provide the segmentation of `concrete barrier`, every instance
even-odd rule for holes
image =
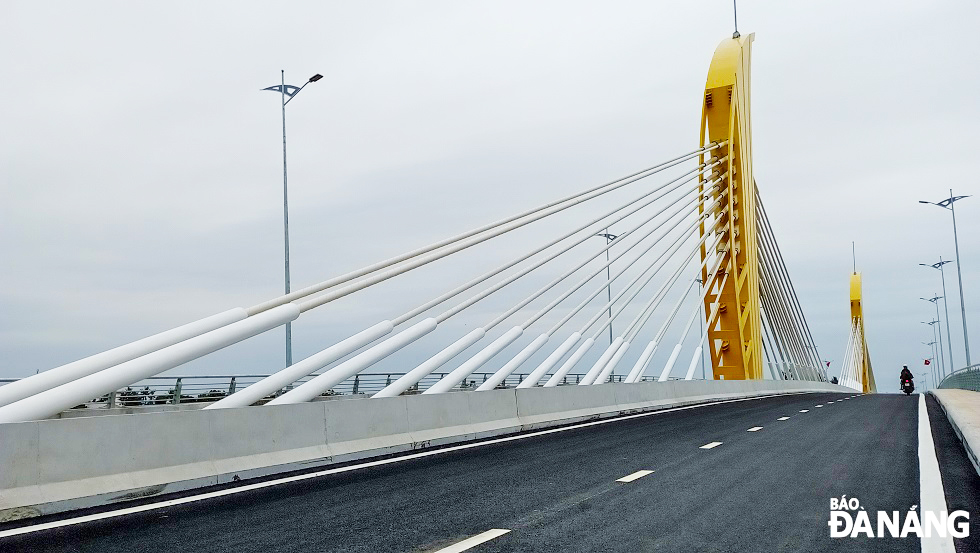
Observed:
[[[375,399],[356,399],[218,410],[175,411],[58,419],[0,425],[0,522],[15,519],[119,502],[285,472],[593,419],[726,399],[796,392],[854,392],[831,384],[763,381],[673,381],[662,383],[613,384],[403,396]]]

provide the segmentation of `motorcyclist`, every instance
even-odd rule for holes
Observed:
[[[903,368],[900,377],[900,389],[906,380],[910,380],[914,381],[913,375],[907,366],[903,366]]]

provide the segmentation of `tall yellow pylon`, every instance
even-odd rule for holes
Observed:
[[[701,136],[701,145],[724,141],[727,145],[714,151],[718,159],[725,158],[722,168],[724,180],[721,189],[725,199],[719,213],[722,220],[718,231],[727,233],[728,238],[718,250],[723,258],[718,274],[709,275],[702,269],[702,279],[709,291],[705,298],[705,311],[708,315],[708,340],[715,380],[764,379],[760,287],[759,242],[757,231],[757,202],[753,177],[750,106],[750,55],[754,34],[723,40],[715,51],[708,73],[703,101]],[[701,255],[703,261],[708,252],[702,246]],[[706,229],[701,225],[702,236]]]
[[[862,300],[862,281],[860,273],[854,272],[850,278],[850,310],[852,327],[856,329],[860,338],[860,342],[859,346],[862,350],[863,355],[861,355],[859,371],[863,389],[863,393],[876,393],[876,388],[865,336]]]

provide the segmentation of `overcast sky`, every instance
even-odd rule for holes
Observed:
[[[279,83],[282,68],[288,83],[299,85],[316,72],[325,75],[288,105],[292,282],[294,289],[632,172],[696,147],[705,74],[715,46],[732,32],[731,2],[571,2],[172,2],[92,2],[6,2],[0,26],[0,100],[0,378],[25,376],[236,306],[249,306],[279,294],[282,284],[281,126],[278,96],[259,89]],[[757,33],[753,53],[753,129],[756,179],[816,341],[836,375],[847,340],[852,239],[864,281],[867,338],[880,389],[893,391],[902,363],[922,372],[934,306],[918,298],[942,293],[939,272],[917,265],[954,257],[950,212],[916,202],[978,192],[975,159],[980,57],[980,3],[965,1],[795,2],[742,0],[739,4],[739,31]],[[305,316],[294,325],[296,360],[376,321],[396,315],[467,277],[456,264],[439,267]],[[267,373],[282,366],[282,334],[262,336],[174,372]],[[980,196],[956,203],[968,321],[980,326]],[[963,337],[954,264],[947,266],[954,366],[964,365]],[[423,356],[494,311],[490,304],[409,355]],[[473,260],[501,261],[527,249],[526,236],[505,241]],[[974,358],[980,360],[980,338],[974,330]]]

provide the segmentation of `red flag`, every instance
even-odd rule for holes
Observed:
[[[930,365],[931,362],[930,359],[925,359],[924,361],[924,365]]]
[[[827,367],[830,367],[831,363],[830,361],[827,361],[826,364]]]

